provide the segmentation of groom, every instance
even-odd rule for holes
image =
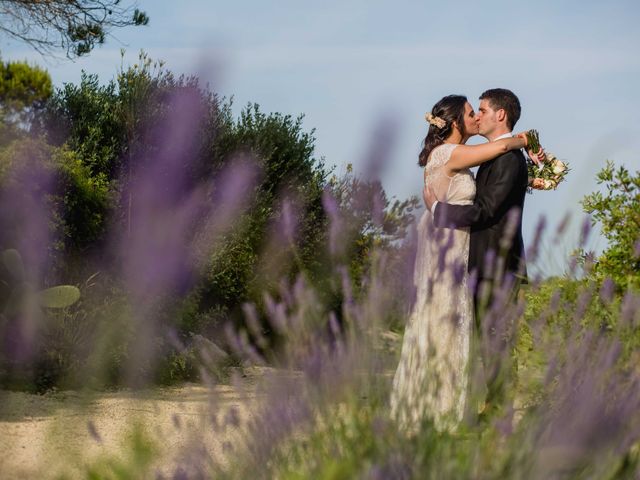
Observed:
[[[474,304],[476,316],[476,328],[480,336],[480,349],[483,361],[488,392],[484,409],[492,409],[504,402],[506,386],[512,378],[511,351],[513,345],[516,314],[514,305],[520,284],[526,282],[526,271],[522,231],[522,214],[528,179],[526,159],[522,151],[513,150],[481,165],[477,171],[475,199],[473,205],[454,205],[436,201],[435,195],[428,184],[425,188],[423,194],[426,205],[433,213],[435,224],[442,227],[470,227],[469,268],[474,289]],[[492,141],[511,136],[513,128],[520,117],[521,109],[519,100],[510,90],[497,88],[485,91],[480,97],[480,105],[476,118],[479,128],[479,134]]]

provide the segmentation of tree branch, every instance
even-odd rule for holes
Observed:
[[[137,9],[135,4],[128,7],[121,6],[119,0],[0,0],[0,32],[5,34],[29,45],[41,54],[51,53],[59,49],[65,50],[67,57],[71,58],[89,53],[98,44],[103,43],[105,38],[114,29],[130,26],[146,25],[148,21],[146,14]]]

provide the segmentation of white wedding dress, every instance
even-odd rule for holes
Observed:
[[[394,377],[391,396],[391,413],[402,429],[415,433],[426,416],[431,417],[437,430],[454,430],[463,418],[467,393],[469,356],[473,319],[473,300],[468,284],[469,229],[435,229],[431,212],[426,210],[420,220],[418,227],[418,248],[415,265],[414,280],[417,289],[416,300],[406,326],[399,364]],[[447,176],[443,168],[457,144],[443,144],[433,150],[425,168],[425,182],[431,185],[439,200],[452,204],[472,204],[475,196],[475,180],[470,170],[464,170],[451,177]]]

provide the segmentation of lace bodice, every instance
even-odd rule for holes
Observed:
[[[472,172],[468,169],[463,170],[450,177],[445,172],[444,166],[449,160],[453,151],[459,144],[444,144],[435,148],[431,153],[424,171],[425,184],[431,184],[437,197],[438,201],[454,204],[472,204],[476,193],[475,182]]]

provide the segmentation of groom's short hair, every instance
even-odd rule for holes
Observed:
[[[490,103],[491,108],[495,110],[504,109],[506,113],[507,126],[512,130],[519,119],[521,114],[521,106],[518,98],[511,90],[499,88],[493,88],[485,91],[479,98],[481,100],[486,100]]]

